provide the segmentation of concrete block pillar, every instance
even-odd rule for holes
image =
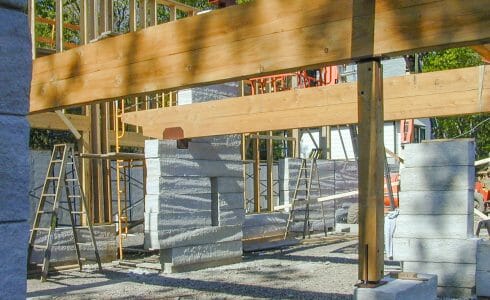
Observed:
[[[25,13],[26,1],[0,0],[0,18],[1,22],[0,41],[0,200],[0,262],[0,299],[26,299],[26,253],[29,229],[28,220],[29,209],[28,194],[29,179],[28,164],[29,160],[28,151],[29,126],[26,117],[28,111],[31,75],[32,54],[27,15]]]

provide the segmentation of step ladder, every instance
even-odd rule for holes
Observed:
[[[89,245],[93,248],[96,262],[100,271],[102,270],[101,262],[97,248],[96,242],[87,209],[87,203],[82,190],[75,161],[75,157],[73,144],[56,144],[53,149],[41,195],[30,234],[28,250],[28,264],[31,264],[32,253],[35,248],[43,251],[43,263],[37,266],[42,266],[41,281],[45,281],[48,275],[51,252],[55,231],[58,221],[58,215],[60,211],[60,204],[62,196],[66,197],[67,206],[72,229],[79,268],[82,270],[82,262],[91,260],[81,257],[80,245]],[[44,232],[46,235],[46,242],[36,243],[36,239],[39,232]],[[89,236],[89,242],[83,242],[82,236],[84,230]],[[63,194],[62,188],[65,188],[65,194]]]
[[[287,239],[295,222],[303,222],[303,239],[305,238],[307,233],[310,238],[311,227],[310,216],[310,204],[317,203],[316,199],[312,199],[312,193],[317,192],[318,197],[321,197],[321,191],[318,171],[317,160],[320,154],[319,149],[314,149],[308,159],[301,159],[301,164],[297,178],[296,186],[293,195],[290,209],[286,226],[286,230],[284,234],[284,239]],[[320,204],[324,230],[325,235],[327,235],[327,229],[325,217],[324,205],[322,201]]]

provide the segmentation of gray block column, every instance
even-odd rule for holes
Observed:
[[[26,257],[29,228],[28,221],[29,212],[28,191],[29,182],[28,149],[29,127],[26,117],[28,111],[31,76],[32,55],[27,16],[24,12],[26,1],[0,0],[0,63],[0,254],[0,299],[26,299]]]
[[[396,228],[394,242],[394,260],[403,261],[404,271],[411,272],[436,274],[438,278],[438,292],[439,296],[458,297],[470,297],[475,287],[476,255],[479,239],[473,238],[473,197],[475,144],[473,140],[467,139],[436,141],[406,145],[401,154],[405,161],[404,167],[400,172],[400,213],[396,221]]]

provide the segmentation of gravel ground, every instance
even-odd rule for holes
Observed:
[[[261,298],[324,299],[352,299],[353,287],[357,280],[357,238],[352,236],[343,237],[340,243],[328,244],[334,242],[322,240],[317,242],[300,245],[281,250],[275,250],[244,255],[242,263],[197,271],[175,274],[160,274],[156,271],[138,268],[128,269],[112,264],[105,264],[103,273],[96,272],[94,268],[82,272],[76,271],[65,271],[49,277],[48,282],[41,284],[37,278],[27,280],[28,297],[34,299],[108,299],[112,298],[125,299],[253,299]]]

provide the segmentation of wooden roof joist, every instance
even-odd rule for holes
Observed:
[[[357,83],[351,83],[303,89],[201,103],[144,111],[128,113],[123,116],[123,122],[143,127],[143,134],[149,137],[175,139],[241,133],[343,124],[357,123]],[[490,112],[490,66],[477,67],[388,78],[384,80],[384,101],[385,105],[384,116],[385,120],[393,120]]]
[[[336,64],[374,56],[386,56],[435,48],[482,44],[490,41],[490,0],[396,0],[376,0],[374,46],[368,48],[369,35],[362,32],[353,32],[353,25],[364,21],[366,15],[353,15],[353,0],[298,0],[285,2],[281,0],[257,0],[248,4],[235,6],[130,33],[46,57],[36,59],[33,64],[30,112],[37,112],[84,104],[136,94],[161,90],[166,90],[264,75],[323,64]],[[367,45],[352,49],[352,45]]]

